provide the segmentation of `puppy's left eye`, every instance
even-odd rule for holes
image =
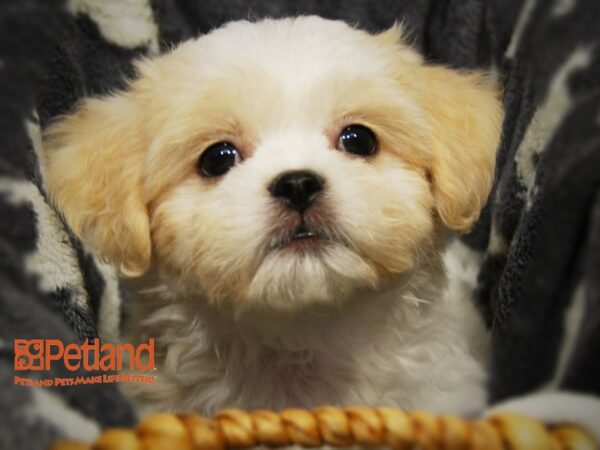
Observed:
[[[362,125],[354,124],[348,126],[342,130],[338,139],[337,147],[341,150],[361,156],[368,156],[374,154],[377,150],[378,143],[375,135],[372,130]]]
[[[240,159],[238,150],[230,142],[220,142],[222,143],[213,144],[204,151],[198,162],[198,167],[201,174],[207,177],[214,177],[223,175],[231,169]]]

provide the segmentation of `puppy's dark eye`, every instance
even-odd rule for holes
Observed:
[[[339,136],[337,145],[339,149],[361,156],[368,156],[374,154],[377,149],[377,140],[375,134],[368,128],[362,125],[352,124],[343,129]]]
[[[198,167],[201,174],[207,177],[214,177],[223,175],[231,169],[240,159],[239,152],[231,143],[225,142],[221,142],[212,145],[203,152],[198,162]]]

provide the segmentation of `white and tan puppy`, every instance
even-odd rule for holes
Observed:
[[[367,404],[461,412],[478,411],[485,403],[485,370],[475,348],[484,335],[472,336],[479,323],[467,297],[445,294],[447,280],[441,255],[450,230],[467,231],[477,218],[490,190],[502,116],[497,89],[482,76],[429,65],[403,41],[399,27],[374,36],[344,24],[315,17],[231,23],[205,36],[183,44],[163,56],[138,62],[138,76],[123,93],[83,101],[74,113],[58,121],[47,133],[47,183],[50,195],[74,231],[91,250],[120,267],[124,275],[135,278],[130,340],[156,338],[156,384],[138,386],[133,394],[142,405],[161,410],[194,409],[209,414],[222,407],[275,408],[298,406]]]

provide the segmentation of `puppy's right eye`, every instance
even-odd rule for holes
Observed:
[[[352,124],[343,129],[339,136],[337,146],[339,149],[355,155],[367,157],[374,154],[377,150],[378,143],[375,135],[372,130],[362,125],[356,124]]]
[[[199,170],[202,175],[208,177],[215,177],[223,175],[227,172],[241,159],[238,151],[230,142],[221,142],[212,145],[205,150],[200,157],[198,163]]]

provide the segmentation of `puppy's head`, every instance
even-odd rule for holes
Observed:
[[[142,274],[151,263],[176,284],[198,291],[210,301],[288,309],[347,298],[352,292],[408,273],[435,244],[436,235],[444,227],[465,232],[477,218],[490,189],[502,115],[496,91],[481,76],[427,66],[415,52],[403,44],[398,28],[373,36],[339,22],[307,17],[273,21],[232,23],[197,40],[187,42],[166,55],[137,64],[139,76],[124,93],[83,102],[76,112],[51,127],[46,136],[48,191],[72,228],[87,245],[131,274]]]

